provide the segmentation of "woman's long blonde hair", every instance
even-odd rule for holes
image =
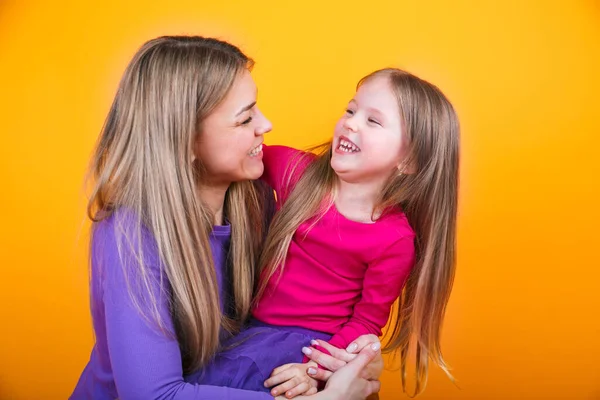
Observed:
[[[403,164],[414,166],[415,173],[394,175],[386,183],[376,210],[382,212],[394,206],[401,206],[416,234],[417,261],[400,296],[394,320],[390,324],[391,330],[390,339],[384,351],[400,351],[403,388],[406,392],[406,370],[408,353],[413,341],[416,348],[416,380],[415,395],[421,393],[426,386],[429,357],[452,378],[447,365],[442,357],[440,345],[441,328],[454,277],[456,257],[456,226],[459,168],[459,125],[457,116],[451,104],[437,87],[407,72],[396,69],[383,69],[368,75],[359,82],[358,87],[373,77],[386,76],[398,102],[404,129],[410,147],[408,159]],[[265,277],[270,278],[284,267],[287,252],[294,233],[303,222],[322,213],[333,204],[333,193],[338,178],[330,165],[332,147],[331,142],[321,147],[317,160],[310,164],[281,209],[274,217],[259,264]],[[258,293],[263,293],[268,279],[264,279]]]
[[[128,287],[135,306],[142,315],[164,331],[165,325],[157,311],[160,296],[168,296],[176,335],[180,345],[184,371],[188,373],[204,365],[218,348],[220,326],[234,332],[248,316],[255,282],[255,269],[264,229],[260,195],[258,185],[249,181],[232,183],[226,195],[224,212],[232,227],[231,248],[228,262],[232,265],[233,293],[235,308],[230,319],[221,315],[215,269],[209,242],[214,218],[207,206],[198,198],[198,182],[202,180],[203,170],[193,164],[193,146],[201,130],[202,122],[224,98],[241,72],[252,68],[253,62],[236,47],[216,39],[183,36],[157,38],[144,43],[127,67],[108,115],[91,163],[90,176],[93,186],[88,206],[88,216],[97,223],[119,209],[129,210],[139,218],[133,232],[121,226],[119,246],[130,246],[137,258],[135,273],[128,280]],[[141,243],[142,229],[147,229],[153,236],[169,287],[161,279],[159,292],[153,291],[153,277],[144,257],[144,249]]]

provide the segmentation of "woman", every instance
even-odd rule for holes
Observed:
[[[256,107],[256,87],[249,72],[253,63],[236,47],[221,41],[199,37],[162,37],[148,42],[138,51],[125,71],[99,140],[91,165],[94,185],[88,211],[94,223],[91,244],[91,306],[96,342],[90,359],[71,398],[119,399],[270,399],[270,394],[220,387],[194,385],[186,382],[186,376],[202,368],[215,354],[223,337],[237,333],[248,316],[256,280],[255,267],[266,225],[269,190],[256,181],[263,172],[261,146],[264,134],[271,130],[271,124]],[[343,355],[349,363],[331,376],[327,386],[315,399],[360,399],[378,389],[378,383],[360,378],[361,370],[379,351],[366,346],[371,338],[360,338],[359,343],[366,350],[353,360]],[[335,362],[320,360],[321,365]]]

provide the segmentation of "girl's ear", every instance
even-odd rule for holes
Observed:
[[[410,157],[407,157],[399,163],[397,167],[398,173],[399,176],[404,174],[409,175],[416,173],[416,168]]]

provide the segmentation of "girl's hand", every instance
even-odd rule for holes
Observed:
[[[313,361],[327,369],[325,370],[312,367],[307,370],[308,375],[318,380],[326,381],[331,377],[332,373],[338,370],[357,357],[357,354],[367,346],[376,344],[380,346],[379,339],[374,335],[362,335],[348,346],[347,349],[340,349],[329,344],[329,343],[319,340],[310,343],[320,346],[328,351],[331,355],[325,354],[314,348],[307,348],[303,349],[304,354]],[[382,374],[384,367],[384,363],[382,355],[378,351],[378,355],[362,370],[361,377],[368,380],[377,380]]]
[[[269,379],[264,382],[265,387],[271,387],[278,385],[271,390],[271,394],[275,397],[279,395],[289,399],[299,395],[312,395],[317,393],[317,386],[318,382],[307,374],[307,369],[317,367],[317,364],[311,361],[303,364],[286,364],[274,369]]]

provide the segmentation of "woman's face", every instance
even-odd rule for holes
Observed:
[[[220,185],[221,184],[229,185],[233,182],[258,179],[263,173],[262,151],[263,135],[272,129],[272,124],[260,111],[257,105],[257,89],[249,71],[244,70],[236,79],[232,87],[224,99],[203,122],[194,149],[195,156],[202,164],[206,173],[207,183]]]

